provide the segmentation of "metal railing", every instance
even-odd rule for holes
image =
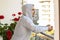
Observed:
[[[33,38],[33,39],[30,40],[54,40],[54,36],[53,35],[49,35],[45,33],[41,32],[40,31],[41,34],[47,37],[48,38],[42,38],[38,36],[37,37],[37,33]]]

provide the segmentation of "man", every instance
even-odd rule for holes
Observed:
[[[45,31],[46,34],[51,35],[53,36],[54,34],[53,26],[49,25],[46,26],[48,26],[48,30]],[[47,40],[52,40],[52,39],[44,35],[39,33],[40,34],[37,34],[39,37]]]
[[[49,29],[47,28],[49,27],[44,27],[40,26],[40,27],[36,25],[35,26],[33,22],[32,19],[33,21],[32,16],[32,12],[33,4],[26,4],[25,6],[24,4],[22,8],[23,14],[20,20],[18,21],[14,31],[14,34],[11,40],[30,40],[30,38],[31,32],[35,32],[36,33],[41,32]],[[44,30],[44,28],[45,28],[45,29]]]
[[[51,35],[55,35],[54,34],[53,26],[48,26],[48,30],[44,33]]]

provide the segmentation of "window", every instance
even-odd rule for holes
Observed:
[[[53,0],[44,0],[46,1],[42,0],[33,0],[35,1],[31,0],[23,0],[23,5],[26,4],[34,4],[35,8],[35,9],[39,9],[39,13],[38,11],[39,15],[39,20],[37,22],[40,24],[38,25],[43,25],[44,26],[50,24],[54,26],[54,5]]]

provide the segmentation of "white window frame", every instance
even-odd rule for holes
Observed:
[[[59,0],[54,0],[54,6],[55,18],[55,29],[54,40],[59,40]]]

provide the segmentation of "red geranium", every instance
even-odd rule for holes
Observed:
[[[12,16],[16,16],[16,14],[12,14]]]
[[[4,16],[2,15],[0,15],[0,19],[4,19]]]
[[[20,18],[14,18],[13,20],[15,21],[19,21]]]
[[[18,12],[18,15],[21,15],[22,13],[23,12]]]
[[[8,29],[6,33],[7,35],[7,39],[10,40],[12,36],[12,32],[9,30]]]

